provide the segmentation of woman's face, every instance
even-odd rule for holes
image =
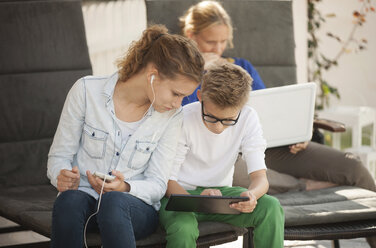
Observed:
[[[217,24],[208,27],[204,29],[197,34],[193,34],[189,35],[189,33],[187,36],[196,42],[200,51],[203,53],[214,53],[220,56],[222,55],[227,46],[227,44],[229,37],[229,29],[226,25],[222,24]]]
[[[153,84],[150,84],[151,90],[149,96],[150,101],[152,102],[154,97],[153,94],[154,89],[155,99],[153,105],[154,109],[159,112],[163,112],[179,108],[184,97],[189,95],[193,93],[193,91],[198,87],[198,83],[191,79],[181,75],[177,75],[175,79],[167,79],[169,78],[162,79],[159,77],[155,77]]]

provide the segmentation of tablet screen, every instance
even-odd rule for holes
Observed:
[[[207,213],[230,214],[241,214],[238,210],[233,209],[229,207],[230,204],[242,201],[248,201],[249,199],[248,197],[244,197],[236,196],[238,197],[228,196],[218,196],[196,195],[172,194],[170,197],[168,202],[166,206],[166,211],[174,211],[197,212]]]

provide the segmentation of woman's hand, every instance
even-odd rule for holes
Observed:
[[[292,154],[296,154],[301,151],[306,149],[308,145],[309,142],[307,141],[305,142],[299,143],[289,146],[290,151]]]
[[[243,213],[251,213],[256,207],[257,203],[257,199],[255,195],[251,192],[250,191],[246,191],[242,193],[241,192],[240,196],[244,196],[249,198],[249,201],[245,201],[231,204],[230,207],[239,211]]]
[[[222,196],[222,194],[220,190],[216,189],[206,189],[202,191],[200,195],[216,196]]]
[[[79,185],[80,179],[80,174],[79,170],[77,166],[75,166],[70,170],[64,169],[60,171],[60,173],[57,177],[57,188],[59,192],[63,192],[69,190],[77,190]]]
[[[110,192],[110,191],[129,192],[130,188],[129,184],[127,184],[124,180],[124,176],[121,172],[113,170],[112,175],[116,177],[112,182],[104,182],[103,191],[103,193]],[[96,177],[89,171],[87,171],[87,174],[88,180],[91,185],[95,191],[99,194],[101,193],[102,186],[103,184],[103,180],[98,177]]]

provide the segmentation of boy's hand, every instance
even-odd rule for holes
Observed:
[[[128,184],[124,182],[124,175],[120,172],[113,170],[112,173],[113,176],[116,176],[115,180],[111,182],[106,182],[104,183],[103,192],[104,193],[112,191],[129,192],[130,189]],[[102,186],[103,184],[103,180],[98,177],[96,177],[89,171],[87,171],[87,174],[88,180],[91,185],[95,191],[99,194],[101,193]]]
[[[204,189],[206,190],[202,191],[200,195],[204,195],[215,196],[222,196],[222,194],[220,190],[216,189]]]
[[[59,192],[63,192],[69,190],[74,190],[78,189],[79,184],[80,180],[80,173],[77,166],[75,166],[70,170],[64,169],[60,171],[60,173],[57,177],[57,188]]]
[[[231,204],[230,207],[235,209],[241,212],[246,213],[252,213],[255,208],[257,204],[257,200],[255,195],[249,191],[246,191],[242,193],[241,192],[240,196],[244,196],[249,198],[251,200],[247,201],[241,202]]]

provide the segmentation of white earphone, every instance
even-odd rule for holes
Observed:
[[[152,85],[154,80],[154,73],[153,75],[152,73],[151,78],[150,84]]]

